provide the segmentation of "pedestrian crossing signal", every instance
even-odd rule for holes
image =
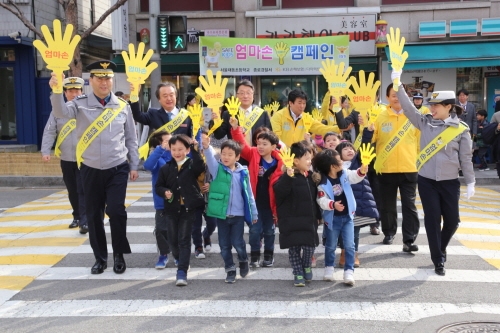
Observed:
[[[160,15],[159,14],[157,23],[158,29],[158,49],[159,53],[167,53],[169,50],[169,33],[168,16],[164,15]]]
[[[186,51],[187,49],[187,34],[175,33],[171,33],[170,36],[170,46],[171,44],[170,50],[173,51]]]

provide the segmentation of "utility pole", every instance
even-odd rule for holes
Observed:
[[[154,92],[157,86],[157,85],[161,83],[161,59],[158,46],[157,18],[158,13],[160,13],[160,0],[149,0],[149,11],[150,33],[150,48],[154,50],[154,54],[151,58],[151,62],[156,62],[159,67],[150,74],[151,90],[150,99],[151,103],[151,107],[156,108],[160,107],[158,100],[156,97]]]

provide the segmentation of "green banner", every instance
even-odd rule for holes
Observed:
[[[347,35],[337,36],[302,38],[264,39],[250,38],[212,37],[200,37],[199,42],[200,49],[199,53],[200,59],[200,74],[205,76],[207,68],[213,71],[220,70],[224,76],[243,75],[255,75],[259,76],[272,75],[319,75],[322,61],[326,59],[332,59],[337,63],[344,62],[347,68],[349,64],[349,39]]]

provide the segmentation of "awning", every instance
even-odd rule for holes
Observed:
[[[161,74],[195,74],[199,73],[199,57],[198,53],[179,53],[177,54],[171,54],[161,55]],[[118,69],[117,72],[125,72],[124,62],[121,55],[116,55],[113,60],[117,65]]]
[[[442,43],[417,45],[405,45],[404,50],[408,52],[409,56],[404,66],[404,69],[450,68],[471,67],[500,66],[500,58],[498,50],[500,49],[500,41],[479,41],[481,42],[452,43],[440,44]],[[389,68],[391,68],[390,53],[387,46],[385,50],[388,56]]]
[[[366,72],[375,72],[378,70],[377,61],[377,57],[353,57],[349,59],[349,66],[351,66],[353,72],[358,72],[362,70]]]

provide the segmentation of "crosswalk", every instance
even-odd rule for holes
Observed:
[[[335,283],[322,281],[324,262],[324,247],[320,245],[316,250],[318,265],[313,271],[313,281],[304,288],[294,288],[287,249],[280,249],[276,236],[275,263],[274,267],[253,269],[245,279],[239,278],[234,286],[224,284],[225,274],[218,244],[217,229],[212,237],[213,246],[206,259],[195,259],[192,254],[187,287],[179,288],[174,285],[176,271],[172,257],[165,270],[154,270],[157,255],[154,234],[154,212],[150,182],[129,183],[126,200],[128,216],[128,236],[133,254],[126,255],[127,271],[121,275],[114,274],[110,267],[101,275],[90,275],[90,268],[94,261],[87,236],[67,227],[71,211],[64,191],[6,210],[0,214],[0,319],[17,318],[102,317],[114,316],[137,317],[234,318],[287,319],[345,319],[362,324],[368,322],[410,323],[439,314],[477,313],[500,314],[500,301],[497,296],[500,283],[500,192],[485,188],[478,188],[475,197],[468,201],[461,200],[461,225],[449,246],[446,276],[440,277],[434,273],[422,219],[418,240],[420,251],[413,254],[402,253],[401,233],[397,234],[393,245],[382,245],[382,236],[370,236],[368,228],[361,229],[359,252],[361,267],[355,270],[356,287],[352,288],[342,285],[342,269],[335,269]],[[423,215],[421,204],[417,202],[420,219]],[[109,245],[111,241],[108,226],[106,226]],[[245,228],[245,237],[248,242],[248,228]]]

